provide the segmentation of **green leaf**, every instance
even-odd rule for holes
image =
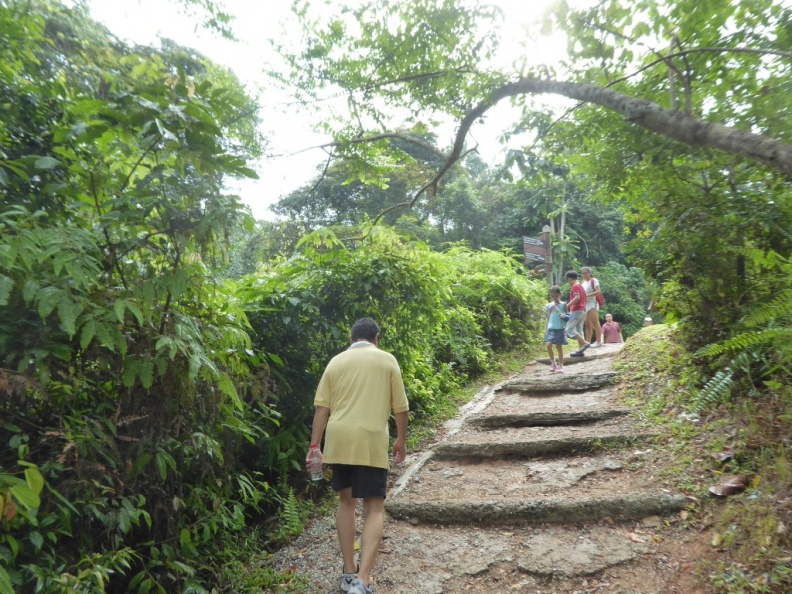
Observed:
[[[14,558],[18,556],[21,549],[21,546],[18,541],[14,537],[7,533],[4,538],[6,539],[7,544],[8,544]]]
[[[39,315],[42,319],[46,319],[55,309],[60,302],[63,296],[63,292],[58,287],[45,287],[36,293],[35,297],[37,301],[37,307]]]
[[[112,334],[111,333],[111,328],[106,324],[101,322],[97,322],[95,329],[96,336],[98,339],[101,345],[110,350],[115,352],[115,347]]]
[[[166,452],[159,450],[155,456],[155,464],[159,472],[161,478],[164,483],[167,478],[167,469],[169,465],[171,468],[175,468],[175,462],[171,456]]]
[[[197,557],[198,553],[192,542],[191,533],[187,528],[183,528],[180,533],[180,542],[183,554],[189,559]]]
[[[124,323],[124,313],[126,301],[122,299],[117,299],[114,303],[113,308],[117,318],[119,322]]]
[[[131,357],[126,359],[122,375],[122,383],[128,388],[134,386],[135,379],[138,374],[140,365],[140,361],[135,358]]]
[[[14,485],[9,489],[16,500],[28,510],[34,509],[40,507],[41,502],[38,494],[26,484],[19,485]]]
[[[43,489],[45,482],[43,477],[37,468],[33,467],[25,468],[24,474],[28,485],[33,492],[38,495]]]
[[[46,156],[38,158],[34,163],[34,167],[37,169],[50,170],[62,164],[58,160],[52,157]]]
[[[218,388],[229,397],[238,410],[244,410],[244,406],[237,393],[235,385],[229,376],[224,372],[220,372],[218,379]]]
[[[44,541],[43,536],[37,531],[32,531],[29,535],[30,540],[37,552],[39,550],[43,547]]]
[[[138,322],[138,324],[142,325],[144,320],[143,312],[140,309],[134,302],[126,301],[126,306],[129,311],[134,315]]]
[[[80,345],[82,350],[87,349],[94,337],[96,333],[96,323],[94,319],[89,319],[86,323],[82,325],[80,341]]]
[[[151,388],[153,384],[154,372],[154,365],[153,361],[149,360],[143,360],[140,366],[139,374],[142,386],[147,389]]]
[[[4,275],[0,275],[0,306],[7,306],[9,302],[10,293],[14,285],[14,280]]]
[[[0,566],[0,594],[15,594],[15,590],[9,576],[3,568],[4,567]]]
[[[76,321],[83,308],[81,304],[72,302],[71,302],[65,294],[62,299],[58,302],[58,316],[62,325],[71,338],[76,332]]]
[[[123,534],[127,534],[131,529],[131,524],[129,512],[125,508],[120,509],[118,514],[119,526],[120,529]]]

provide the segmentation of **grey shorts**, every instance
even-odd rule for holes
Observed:
[[[578,311],[571,312],[570,317],[566,325],[566,333],[569,338],[574,338],[579,335],[580,337],[585,338],[584,333],[584,327],[586,315],[586,311],[582,311],[578,310]]]

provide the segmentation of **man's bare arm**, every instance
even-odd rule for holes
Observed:
[[[397,437],[392,449],[393,461],[398,464],[405,460],[406,454],[406,442],[409,419],[409,411],[399,412],[394,414],[397,431]]]

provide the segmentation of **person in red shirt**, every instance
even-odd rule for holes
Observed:
[[[605,322],[602,326],[602,335],[604,343],[619,343],[623,342],[622,332],[618,322],[614,322],[611,314],[607,313],[605,316]]]
[[[571,357],[580,357],[584,356],[584,352],[591,344],[585,341],[584,330],[584,326],[586,315],[586,309],[585,305],[587,296],[586,291],[582,285],[578,282],[578,275],[576,271],[572,270],[566,273],[565,277],[570,286],[570,296],[567,305],[567,309],[571,314],[566,326],[566,333],[569,338],[576,338],[579,347],[578,350],[570,354]]]

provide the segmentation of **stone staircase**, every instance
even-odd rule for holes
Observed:
[[[412,463],[391,490],[385,503],[390,518],[375,574],[377,594],[400,593],[449,594],[459,592],[619,592],[635,594],[664,594],[673,576],[661,562],[654,530],[663,525],[663,517],[681,512],[688,503],[685,497],[662,488],[646,461],[653,435],[640,431],[614,394],[617,375],[612,369],[612,358],[621,344],[588,351],[586,358],[567,360],[566,374],[549,374],[549,360],[532,365],[524,375],[481,392],[447,428],[446,437]]]

